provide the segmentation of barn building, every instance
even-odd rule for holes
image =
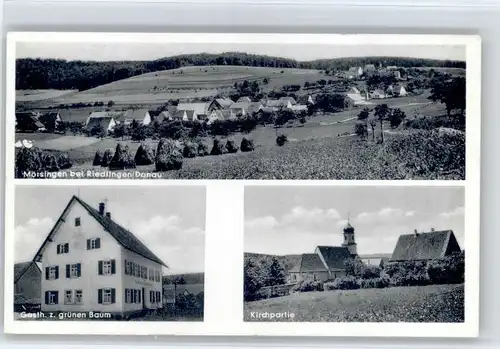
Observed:
[[[29,309],[40,305],[41,289],[41,271],[35,262],[31,261],[27,262],[17,263],[14,266],[14,311],[26,311]]]
[[[118,317],[128,316],[149,309],[159,308],[162,304],[162,266],[167,267],[154,253],[129,231],[112,220],[110,212],[106,212],[105,203],[100,203],[96,209],[76,196],[73,196],[36,254],[34,260],[42,264],[41,295],[41,310],[45,312],[93,312],[108,313]]]
[[[421,232],[416,231],[412,234],[401,235],[398,240],[395,248],[391,257],[390,262],[402,262],[411,260],[422,261],[426,261],[447,256],[455,252],[461,252],[461,249],[457,240],[452,230],[448,230],[436,231],[432,230],[429,232]]]

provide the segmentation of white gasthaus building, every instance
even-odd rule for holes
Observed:
[[[34,261],[42,263],[41,300],[41,312],[101,313],[103,317],[108,314],[118,317],[126,317],[150,309],[160,308],[162,304],[162,266],[167,267],[154,253],[130,232],[112,220],[111,213],[106,212],[105,203],[100,203],[97,209],[89,205],[76,196],[73,196],[36,254]]]

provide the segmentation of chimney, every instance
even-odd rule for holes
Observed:
[[[433,228],[431,228],[431,232],[434,232],[436,230]]]
[[[99,203],[99,213],[100,215],[104,215],[105,211],[105,204],[106,203],[103,202]]]
[[[106,212],[106,217],[110,219],[111,219],[111,213],[110,212]]]
[[[418,235],[418,233],[417,229],[414,229],[414,234],[417,235]]]

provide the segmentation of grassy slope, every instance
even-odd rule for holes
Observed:
[[[250,312],[290,312],[295,314],[295,319],[275,320],[276,321],[332,322],[464,322],[464,289],[463,285],[437,285],[418,287],[400,287],[394,288],[315,292],[295,294],[284,297],[246,303],[244,307],[245,321],[252,321]]]
[[[204,282],[204,273],[184,273],[186,274],[164,275],[163,278],[163,282],[166,283],[170,284],[174,280],[179,277],[183,277],[187,285],[188,284],[203,284]]]
[[[205,67],[186,67],[178,69],[149,73],[121,80],[85,91],[65,94],[60,98],[55,98],[43,102],[47,104],[52,104],[105,101],[113,100],[118,104],[160,104],[165,103],[167,99],[212,96],[221,91],[231,89],[235,82],[251,81],[256,80],[260,81],[262,89],[267,92],[274,89],[280,89],[283,85],[296,84],[302,85],[307,81],[313,82],[326,77],[317,70],[303,69],[231,66],[209,66]],[[262,80],[266,77],[270,80],[267,85],[263,85]]]

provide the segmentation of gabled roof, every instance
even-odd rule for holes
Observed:
[[[249,104],[248,107],[247,111],[250,113],[258,112],[263,106],[262,105],[260,102],[253,102]]]
[[[43,123],[52,123],[56,121],[57,120],[61,120],[61,116],[60,113],[56,112],[49,112],[41,115],[40,114],[39,120]]]
[[[186,110],[186,115],[188,120],[192,121],[196,119],[198,119],[198,118],[197,114],[195,110]]]
[[[251,101],[251,99],[249,97],[245,96],[244,97],[240,97],[237,101],[237,103],[241,102],[245,102],[250,103]]]
[[[149,110],[145,108],[141,108],[143,109],[129,109],[117,118],[119,122],[120,121],[129,120],[134,120],[134,119],[138,122],[143,121],[146,116],[147,113],[149,113]]]
[[[398,240],[390,261],[423,260],[427,260],[442,257],[452,252],[459,252],[460,248],[452,230],[445,230],[422,233],[401,235]]]
[[[38,128],[45,128],[44,124],[40,122],[36,114],[32,112],[17,112],[15,113],[16,117],[16,121],[19,123],[20,122],[31,123],[37,127]]]
[[[114,117],[110,116],[102,116],[100,117],[89,117],[86,128],[89,132],[93,127],[100,126],[105,130],[108,130],[110,124],[114,119]]]
[[[228,108],[233,109],[248,109],[249,105],[250,107],[251,102],[238,102],[234,103]]]
[[[29,262],[16,263],[14,266],[14,283],[18,283],[17,282],[32,265],[34,265],[39,271],[39,269],[35,262],[33,261],[27,261]]]
[[[73,196],[38,251],[35,256],[35,261],[39,261],[47,244],[55,233],[61,222],[63,222],[66,214],[69,210],[72,203],[77,202],[82,205],[91,216],[121,245],[125,248],[145,258],[167,267],[167,265],[159,258],[136,237],[129,231],[113,221],[112,219],[100,214],[97,210],[76,196]]]
[[[330,246],[318,246],[317,250],[321,255],[326,264],[330,270],[341,269],[341,270],[345,269],[345,261],[353,259],[352,255],[346,247]]]
[[[314,254],[302,254],[298,262],[289,272],[305,272],[324,271],[328,271],[323,263],[320,258],[318,254],[312,253]]]
[[[279,100],[284,103],[290,102],[292,105],[295,104],[296,104],[296,100],[292,97],[281,97]]]
[[[199,115],[206,115],[207,111],[208,103],[202,102],[204,103],[179,103],[177,106],[177,110],[193,110]]]
[[[220,106],[224,108],[228,108],[230,105],[234,103],[231,99],[225,98],[218,98],[220,99],[215,99],[215,100]]]

